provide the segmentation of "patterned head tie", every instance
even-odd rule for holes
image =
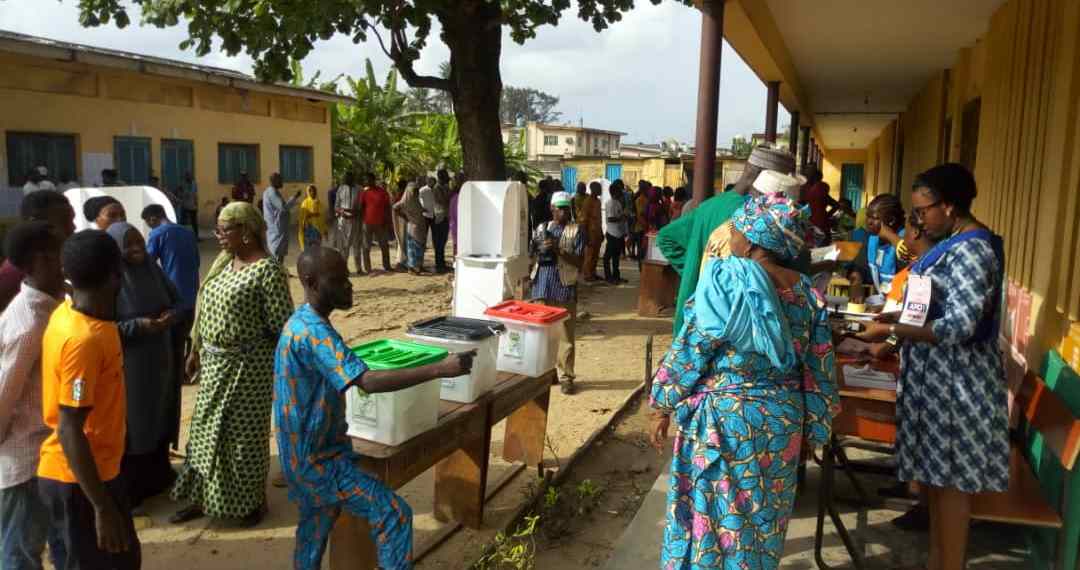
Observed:
[[[734,213],[731,219],[734,228],[747,237],[750,242],[770,251],[783,260],[794,260],[805,246],[810,230],[808,207],[799,208],[790,198],[781,194],[773,194],[750,199]]]

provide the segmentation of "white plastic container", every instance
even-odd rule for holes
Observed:
[[[358,389],[349,389],[346,394],[346,416],[348,427],[347,435],[387,445],[396,446],[418,435],[435,427],[438,423],[440,383],[437,379],[404,390],[377,394],[364,394]]]
[[[476,351],[471,373],[441,380],[440,399],[463,403],[472,403],[492,389],[497,377],[496,363],[498,348],[498,334],[506,330],[502,323],[488,320],[451,318],[434,319],[411,325],[406,336],[412,340],[426,345],[440,347],[452,352]]]
[[[179,222],[174,207],[167,197],[158,189],[147,186],[125,186],[119,187],[94,188],[90,187],[69,189],[63,193],[67,198],[76,212],[75,222],[76,232],[92,227],[93,220],[85,220],[82,214],[84,203],[91,198],[101,196],[110,196],[118,200],[124,208],[128,222],[138,228],[144,237],[149,235],[150,229],[141,218],[142,209],[150,205],[160,205],[165,209],[166,215],[172,222]]]
[[[559,340],[562,338],[562,321],[570,316],[565,309],[530,304],[517,301],[511,301],[491,308],[486,312],[487,318],[502,322],[506,327],[506,332],[499,336],[499,347],[496,365],[497,370],[533,377],[538,377],[550,371],[556,367]],[[516,311],[521,315],[507,316]]]
[[[499,182],[469,181],[462,187],[458,204],[458,232],[457,236],[458,256],[479,256],[508,259],[528,254],[528,195],[525,186],[517,182]]]
[[[499,304],[514,296],[514,286],[527,276],[529,259],[523,256],[510,259],[489,257],[476,257],[458,256],[455,262],[453,315],[457,317],[485,319],[484,311],[488,308]]]

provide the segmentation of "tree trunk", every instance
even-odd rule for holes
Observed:
[[[458,8],[440,17],[443,41],[450,47],[451,81],[451,94],[462,146],[464,170],[468,177],[475,180],[507,180],[507,175],[503,147],[499,111],[502,87],[500,68],[502,29],[500,4],[479,0],[462,2]]]

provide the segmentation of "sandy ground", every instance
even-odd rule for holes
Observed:
[[[645,337],[657,333],[656,345],[660,351],[670,339],[670,320],[636,317],[637,272],[630,262],[624,264],[624,275],[632,283],[618,287],[603,285],[583,287],[579,309],[577,361],[579,392],[566,397],[553,387],[548,429],[551,450],[546,456],[547,468],[556,468],[567,461],[592,433],[606,425],[615,408],[639,385],[643,377]],[[178,526],[167,523],[167,518],[178,506],[161,496],[147,503],[153,526],[140,531],[145,568],[182,569],[290,568],[297,512],[282,490],[267,486],[269,514],[259,527],[248,530],[227,529],[207,519]],[[350,344],[382,338],[402,338],[408,323],[449,313],[452,290],[451,276],[412,277],[406,274],[382,274],[374,277],[353,277],[355,302],[353,310],[336,313],[331,320]],[[534,468],[518,474],[489,501],[485,514],[485,528],[478,531],[462,529],[417,564],[418,569],[455,569],[468,567],[525,501],[530,483],[537,476]],[[415,542],[420,545],[444,527],[432,517],[433,475],[428,471],[398,491],[415,510]],[[494,429],[489,485],[495,486],[512,467],[498,458],[502,447],[502,428]],[[184,387],[182,438],[186,436],[198,387]],[[208,267],[216,252],[216,242],[203,240],[203,268]],[[277,473],[276,445],[271,442],[272,460],[271,474]],[[292,284],[295,301],[300,302],[303,295],[294,277]],[[642,489],[648,490],[655,475],[646,474]],[[296,245],[287,263],[294,274]],[[612,522],[625,525],[633,512]],[[613,453],[609,459],[617,463],[623,454]],[[562,568],[562,563],[538,568]],[[622,444],[606,444],[611,451]]]

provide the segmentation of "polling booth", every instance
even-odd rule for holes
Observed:
[[[74,188],[63,192],[76,212],[75,221],[76,232],[92,227],[92,220],[86,220],[83,214],[83,207],[86,201],[92,198],[102,196],[110,196],[118,200],[124,208],[127,218],[127,222],[135,226],[145,236],[149,235],[150,229],[141,218],[141,214],[144,208],[154,204],[161,205],[164,209],[167,217],[173,222],[177,222],[177,215],[173,205],[163,192],[155,188],[147,186],[100,187]]]

